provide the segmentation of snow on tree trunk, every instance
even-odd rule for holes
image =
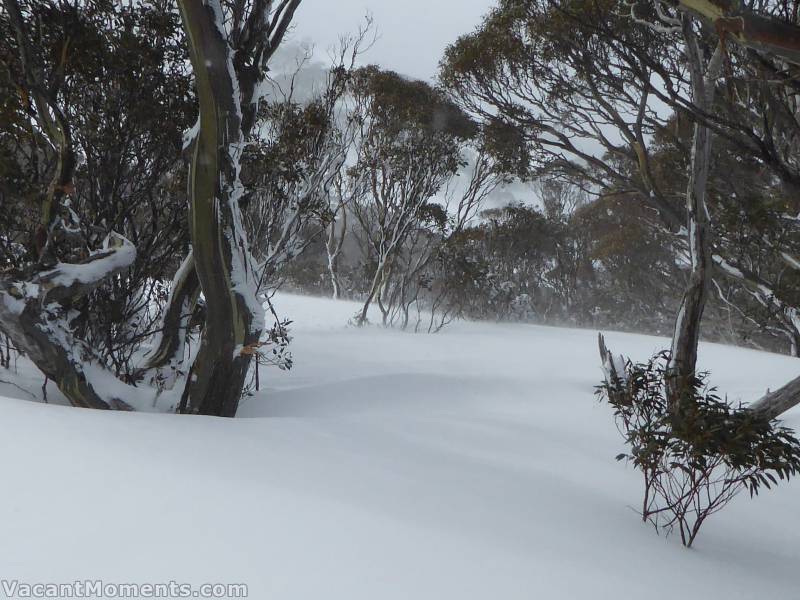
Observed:
[[[370,287],[369,291],[363,305],[356,318],[355,323],[360,326],[366,324],[368,320],[367,316],[370,307],[373,301],[378,298],[385,278],[386,264],[386,259],[382,256],[378,262]]]
[[[191,370],[179,407],[180,412],[231,417],[236,413],[253,352],[264,327],[263,310],[256,298],[257,280],[241,218],[239,200],[242,194],[240,179],[240,161],[243,145],[242,116],[239,84],[233,65],[233,51],[226,36],[222,8],[218,0],[179,0],[179,7],[188,39],[200,109],[198,134],[194,146],[189,178],[190,212],[190,229],[195,267],[206,302],[207,315],[198,353]]]
[[[103,249],[94,253],[81,264],[58,263],[52,268],[37,274],[27,281],[22,282],[7,278],[0,279],[0,328],[13,342],[47,377],[53,381],[73,406],[99,409],[128,408],[128,404],[116,393],[116,386],[109,386],[106,377],[102,385],[92,382],[92,374],[96,375],[97,369],[87,369],[91,364],[91,349],[83,346],[81,342],[73,336],[70,325],[70,312],[65,306],[90,292],[104,281],[132,265],[136,256],[135,246],[121,236],[113,234],[106,239]]]
[[[164,386],[170,390],[184,361],[186,335],[188,334],[189,325],[199,297],[200,285],[195,267],[193,254],[191,251],[184,260],[173,278],[172,286],[164,314],[161,320],[160,329],[154,348],[148,354],[142,367],[142,371],[157,369],[163,370]]]
[[[711,281],[711,252],[709,219],[706,200],[712,141],[709,128],[697,122],[694,127],[689,180],[686,194],[687,232],[691,270],[688,283],[677,316],[673,335],[670,359],[667,369],[667,393],[674,410],[678,409],[681,396],[690,384],[695,374],[701,322]],[[683,30],[691,80],[693,101],[701,111],[707,112],[712,109],[714,90],[721,65],[722,49],[719,45],[708,63],[704,59],[692,28],[693,24],[689,17],[683,17]]]
[[[347,229],[347,209],[340,203],[336,212],[341,215],[339,219],[334,218],[329,225],[328,235],[326,240],[327,262],[328,270],[332,288],[332,299],[339,299],[341,295],[341,284],[339,276],[339,260],[346,235]]]
[[[770,17],[756,14],[740,4],[720,2],[719,0],[679,0],[679,6],[690,14],[713,26],[719,34],[721,46],[728,40],[782,59],[796,65],[800,64],[800,28],[796,24],[786,23]],[[770,418],[775,418],[790,408],[800,403],[800,376],[774,392],[769,393],[751,405],[751,409],[760,411]],[[725,273],[745,279],[743,271],[714,258]],[[767,294],[770,301],[777,300],[773,294]],[[760,290],[763,286],[755,280],[755,287]]]

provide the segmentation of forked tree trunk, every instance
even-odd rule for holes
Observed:
[[[367,323],[368,319],[367,317],[370,306],[379,296],[383,287],[383,283],[385,278],[386,266],[387,258],[381,258],[373,278],[367,296],[363,305],[356,318],[356,324],[361,326]]]
[[[180,412],[231,417],[236,413],[253,352],[263,329],[263,311],[256,298],[256,280],[245,234],[242,226],[239,204],[242,188],[239,178],[241,152],[243,148],[242,115],[239,85],[233,64],[233,52],[227,39],[220,0],[179,0],[178,4],[187,35],[199,104],[199,131],[194,146],[189,178],[190,212],[190,229],[195,267],[207,306],[207,314],[198,354],[191,369],[179,408]]]

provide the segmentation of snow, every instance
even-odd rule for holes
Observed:
[[[0,293],[0,302],[10,314],[18,316],[24,312],[26,305],[25,299],[31,297],[38,295],[38,285],[24,282],[15,282],[11,289],[19,297],[15,297],[12,293]]]
[[[197,137],[200,131],[200,119],[199,115],[193,126],[189,129],[184,131],[182,137],[182,150],[185,151],[194,141]]]
[[[76,283],[91,284],[102,280],[110,274],[124,269],[133,264],[136,258],[136,247],[128,240],[115,232],[105,238],[102,249],[91,253],[89,257],[102,256],[83,263],[76,264],[58,263],[55,268],[39,275],[38,279],[45,282],[48,288],[59,287],[68,287]]]
[[[782,252],[781,255],[785,262],[789,265],[796,270],[800,270],[800,262],[798,259],[786,252]]]
[[[602,378],[595,331],[506,324],[458,323],[436,335],[402,333],[377,327],[359,329],[345,326],[357,304],[279,294],[274,300],[279,311],[294,320],[293,371],[262,371],[268,390],[244,401],[237,419],[94,411],[31,402],[14,386],[0,384],[0,440],[3,465],[0,578],[65,583],[80,579],[126,582],[248,583],[250,598],[351,600],[542,599],[793,598],[798,588],[800,482],[794,481],[753,500],[742,495],[705,525],[694,550],[683,550],[677,537],[660,538],[628,508],[639,502],[639,476],[613,459],[622,448],[609,408],[598,403],[592,391]],[[798,359],[705,343],[699,356],[702,368],[713,370],[713,382],[734,399],[753,400],[798,374]],[[605,332],[609,350],[643,360],[670,343],[664,338]],[[16,382],[40,395],[30,368],[21,360]],[[800,412],[793,411],[786,421],[800,427]],[[14,374],[0,369],[0,380],[10,380]]]

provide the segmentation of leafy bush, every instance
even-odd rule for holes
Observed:
[[[677,527],[684,545],[690,548],[705,520],[720,510],[742,490],[747,490],[752,498],[763,487],[768,488],[800,472],[800,444],[792,431],[744,407],[732,407],[718,396],[715,389],[706,386],[707,374],[700,374],[692,382],[678,410],[671,411],[665,395],[664,384],[668,355],[663,353],[643,364],[626,363],[624,374],[598,387],[598,394],[614,408],[616,422],[629,450],[617,456],[617,460],[626,460],[643,474],[644,494],[641,507],[642,519],[667,534]]]

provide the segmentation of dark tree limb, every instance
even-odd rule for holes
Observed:
[[[128,268],[135,261],[136,253],[132,243],[117,235],[108,238],[103,249],[81,264],[60,264],[26,282],[19,282],[8,278],[0,279],[0,328],[13,342],[16,348],[27,356],[47,378],[52,379],[74,407],[129,409],[127,405],[107,390],[93,384],[86,368],[87,357],[91,359],[91,349],[85,347],[72,334],[62,304],[72,302],[89,293],[104,281]]]

